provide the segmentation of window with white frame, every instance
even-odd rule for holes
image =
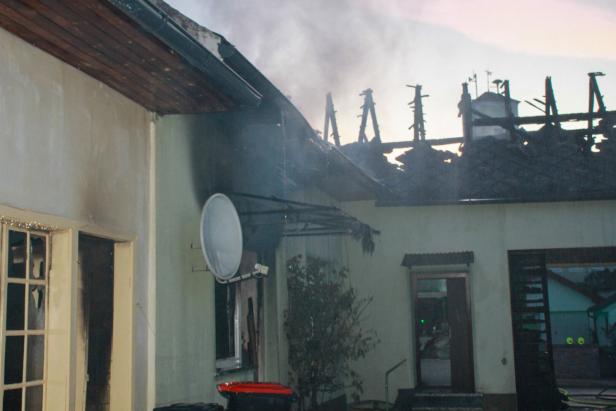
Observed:
[[[216,369],[221,370],[239,368],[241,365],[239,334],[238,330],[241,307],[236,293],[237,289],[236,284],[223,284],[215,282],[215,313],[216,317],[215,321],[216,333]]]
[[[256,358],[256,350],[259,330],[258,313],[258,279],[249,279],[244,281],[228,284],[215,283],[216,345],[216,368],[220,371],[255,366]]]
[[[0,393],[3,410],[39,411],[44,409],[44,395],[46,375],[45,358],[47,314],[47,300],[49,265],[49,238],[47,233],[24,230],[6,225],[0,225],[1,289],[0,350],[2,354],[0,358]]]

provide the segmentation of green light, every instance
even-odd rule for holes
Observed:
[[[420,319],[420,324],[425,324],[426,321],[424,319]]]

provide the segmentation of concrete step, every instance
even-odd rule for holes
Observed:
[[[413,397],[411,410],[421,410],[426,411],[431,410],[435,411],[440,410],[477,411],[481,411],[483,408],[483,395],[479,393],[436,393],[416,392]]]
[[[482,407],[479,408],[475,407],[445,407],[447,408],[439,407],[417,407],[413,406],[411,410],[414,411],[483,411]]]

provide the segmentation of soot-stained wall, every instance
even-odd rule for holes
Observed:
[[[25,212],[29,215],[44,215],[70,222],[72,227],[96,227],[110,233],[122,233],[123,239],[134,239],[134,296],[135,307],[133,336],[136,346],[143,347],[133,353],[133,409],[146,409],[148,376],[148,341],[150,335],[148,312],[148,262],[147,258],[148,220],[149,112],[105,85],[0,28],[0,165],[0,205]],[[74,392],[74,386],[61,390],[68,398],[58,398],[55,407],[60,410]],[[56,356],[75,356],[66,346],[67,352],[55,352]],[[66,330],[49,330],[53,335]],[[70,364],[68,359],[61,366],[69,368]]]

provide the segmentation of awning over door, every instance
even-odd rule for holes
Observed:
[[[471,251],[462,251],[460,252],[438,253],[425,253],[405,254],[401,265],[410,268],[417,266],[430,266],[453,265],[469,264],[474,262],[474,253]]]

